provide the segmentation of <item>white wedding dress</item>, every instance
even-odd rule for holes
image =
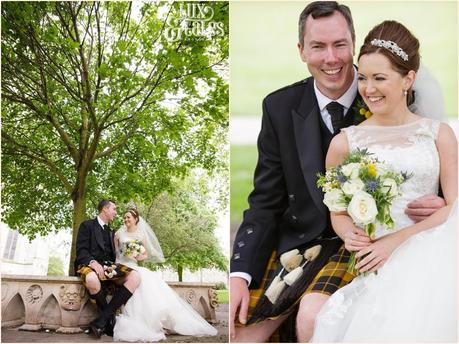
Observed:
[[[141,283],[123,308],[121,314],[116,319],[113,337],[115,341],[144,342],[155,342],[165,339],[165,332],[196,336],[213,336],[217,334],[217,330],[204,319],[185,301],[180,298],[163,280],[159,278],[151,271],[146,268],[138,266],[137,260],[121,255],[116,261],[135,269],[140,273]],[[142,233],[138,230],[132,233],[120,230],[118,234],[121,246],[124,242],[143,239]]]
[[[456,210],[453,210],[447,221],[441,225],[413,236],[397,249],[377,274],[360,275],[348,285],[338,290],[327,302],[317,317],[313,342],[457,342],[457,284],[456,231],[457,227]],[[403,212],[410,201],[427,194],[437,194],[439,186],[439,175],[440,171],[439,158],[435,142],[439,127],[439,121],[423,118],[415,122],[395,127],[367,126],[355,126],[345,129],[351,151],[357,148],[367,148],[380,160],[390,165],[395,170],[413,173],[412,177],[402,185],[402,195],[395,200],[390,212],[396,224],[395,231],[413,223]],[[392,232],[379,226],[376,233],[377,238]]]

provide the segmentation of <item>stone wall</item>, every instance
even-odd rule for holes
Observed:
[[[89,301],[88,294],[78,277],[31,276],[25,275],[2,275],[1,303],[2,327],[21,326],[20,329],[34,331],[42,329],[53,329],[61,333],[79,333],[98,315],[97,307]],[[180,282],[168,283],[174,290],[208,321],[212,323],[216,323],[215,310],[218,304],[217,296],[212,284],[205,284]]]

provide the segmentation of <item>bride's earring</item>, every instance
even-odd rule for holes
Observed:
[[[407,96],[408,92],[407,90],[403,90],[403,93],[405,97]]]

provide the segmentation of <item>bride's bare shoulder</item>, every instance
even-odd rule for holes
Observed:
[[[343,130],[333,138],[331,142],[327,153],[326,162],[326,167],[339,165],[349,153],[349,145],[348,141],[347,136]]]

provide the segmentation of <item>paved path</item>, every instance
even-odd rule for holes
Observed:
[[[113,342],[113,338],[104,335],[99,340],[90,335],[82,333],[80,334],[59,334],[52,331],[47,332],[45,331],[34,332],[24,331],[20,331],[16,328],[9,329],[2,329],[1,334],[1,342],[4,343],[80,343]],[[216,314],[216,316],[218,323],[215,325],[218,331],[218,335],[209,337],[198,337],[174,335],[167,336],[167,339],[160,343],[172,343],[176,342],[181,343],[209,343],[228,342],[228,304],[223,304],[218,307]]]

